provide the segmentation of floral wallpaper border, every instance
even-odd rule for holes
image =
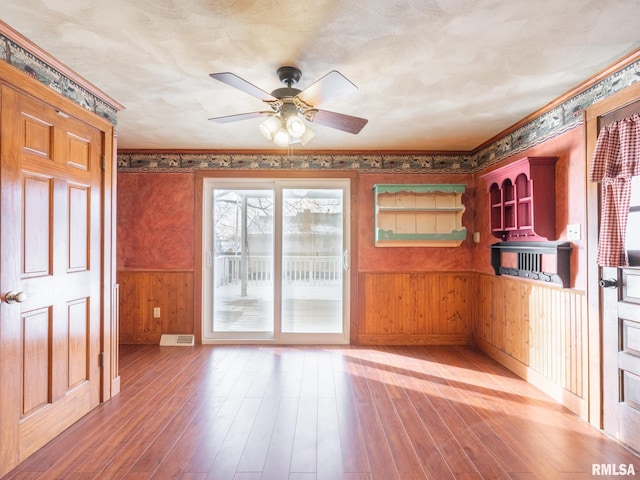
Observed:
[[[348,169],[365,172],[474,173],[515,154],[570,130],[583,123],[583,110],[589,106],[640,81],[640,59],[623,68],[591,87],[478,151],[467,154],[357,154],[318,155],[312,153],[276,154],[160,153],[118,153],[118,171],[181,172],[202,169],[319,170],[328,169]],[[104,102],[10,39],[0,33],[0,59],[15,66],[49,87],[89,110],[109,120],[112,124],[117,125],[117,110]]]

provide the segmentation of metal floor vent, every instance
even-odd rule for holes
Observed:
[[[162,334],[160,341],[160,346],[194,346],[194,335],[184,335]]]

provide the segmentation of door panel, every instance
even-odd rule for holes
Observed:
[[[620,325],[620,350],[618,354],[618,366],[620,374],[619,424],[620,434],[620,440],[640,451],[640,271],[632,269],[621,269],[621,298],[618,304],[618,314]]]
[[[103,149],[101,132],[71,117],[60,114],[54,109],[3,85],[2,89],[1,156],[2,215],[0,225],[2,252],[1,295],[11,291],[23,291],[27,299],[21,303],[1,303],[0,330],[0,377],[5,388],[0,389],[0,406],[3,414],[0,423],[0,466],[16,465],[98,404],[100,400],[101,251],[101,158]]]
[[[617,280],[619,287],[603,289],[603,344],[604,426],[605,430],[636,450],[640,450],[640,270],[632,268],[617,268],[603,267],[603,278]]]

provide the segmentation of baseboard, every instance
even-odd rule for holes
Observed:
[[[472,336],[469,334],[358,334],[356,340],[356,344],[363,345],[472,345]]]

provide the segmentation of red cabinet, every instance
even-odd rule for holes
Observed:
[[[490,226],[492,235],[504,241],[535,241],[552,240],[556,239],[555,228],[555,164],[558,157],[526,157],[481,176],[486,181],[490,199]]]

